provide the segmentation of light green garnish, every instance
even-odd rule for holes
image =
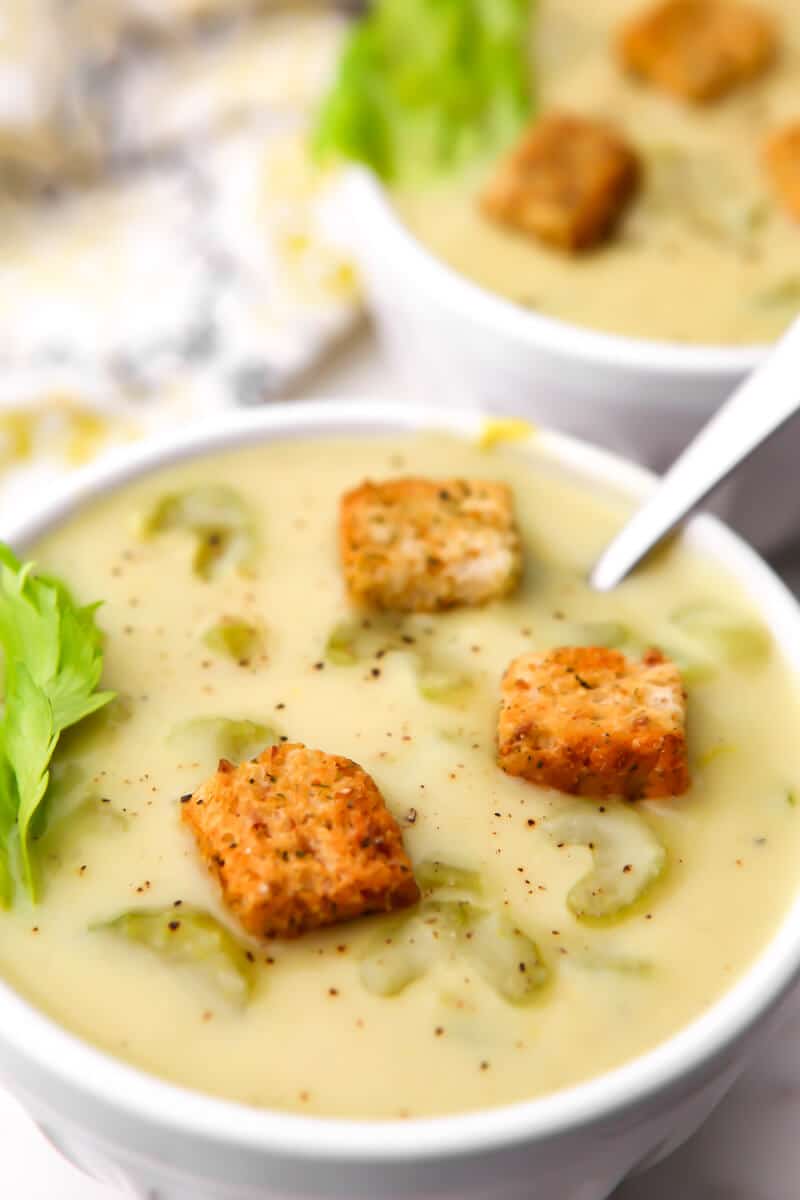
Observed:
[[[576,917],[594,919],[615,916],[634,904],[664,871],[667,859],[666,852],[646,822],[629,808],[607,802],[599,808],[586,801],[569,810],[541,821],[541,827],[557,846],[585,846],[591,850],[593,861],[592,869],[572,887],[566,899],[569,907]]]
[[[78,607],[63,583],[45,575],[34,575],[32,563],[22,565],[7,546],[0,545],[0,636],[5,666],[5,707],[0,728],[0,902],[10,906],[14,892],[13,857],[18,853],[22,881],[32,900],[37,897],[30,847],[31,829],[47,792],[51,760],[62,732],[110,702],[114,693],[95,691],[103,669],[102,636],[94,620],[98,605]]]
[[[362,958],[361,978],[366,990],[381,996],[395,995],[424,975],[437,962],[462,959],[473,963],[484,981],[509,1003],[519,1004],[528,1002],[549,976],[535,943],[512,922],[505,912],[483,903],[483,879],[477,871],[434,860],[426,860],[415,867],[415,876],[425,895],[421,903],[410,913],[383,921]]]
[[[316,156],[364,162],[384,179],[407,180],[457,169],[470,160],[496,151],[508,143],[532,112],[528,54],[532,0],[374,0],[351,34],[342,54],[335,82],[320,111],[314,136]]]
[[[474,685],[474,679],[460,666],[437,654],[426,644],[426,637],[414,619],[382,614],[377,614],[368,618],[343,620],[336,625],[328,637],[325,648],[325,658],[332,666],[351,667],[373,660],[377,661],[391,654],[404,654],[413,665],[419,694],[431,703],[459,707],[467,699]]]
[[[645,959],[608,952],[588,950],[571,952],[567,955],[567,961],[585,969],[597,972],[606,972],[645,979],[652,975],[654,970],[653,963]]]
[[[736,666],[749,666],[761,664],[769,657],[772,644],[768,630],[752,618],[713,602],[701,603],[686,605],[673,614],[672,621],[683,633],[692,639],[714,659]]]
[[[542,960],[537,945],[504,914],[492,912],[481,914],[468,922],[464,937],[468,955],[472,958],[485,981],[501,996],[510,1003],[518,1005],[529,1002],[549,979],[549,972]]]
[[[771,308],[790,307],[794,309],[800,308],[800,275],[792,275],[779,280],[756,296],[755,301],[760,307]]]
[[[425,699],[433,703],[455,706],[462,704],[468,697],[473,687],[472,679],[457,668],[418,663],[417,674],[417,684],[420,695]]]
[[[368,945],[360,964],[360,976],[363,986],[372,994],[387,997],[396,995],[425,974],[432,962],[435,944],[429,931],[416,915],[382,921],[378,932]]]
[[[446,890],[450,892],[454,891],[475,897],[483,893],[483,879],[478,871],[435,860],[425,860],[414,867],[414,875],[421,889],[426,892]]]
[[[535,427],[529,422],[521,418],[497,418],[486,420],[477,441],[478,447],[484,450],[492,449],[499,444],[510,443],[527,440],[535,433]]]
[[[361,656],[359,649],[359,636],[362,631],[357,622],[343,621],[336,625],[329,635],[325,649],[325,657],[328,662],[337,666],[351,666],[357,664]]]
[[[237,763],[255,758],[265,748],[277,744],[279,736],[272,727],[247,719],[236,719],[217,717],[202,717],[192,719],[177,726],[169,735],[170,743],[180,747],[183,752],[210,772],[221,757]]]
[[[630,645],[633,652],[633,636],[629,627],[614,621],[580,622],[569,628],[569,644],[577,646],[595,646],[616,649],[622,649]]]
[[[661,212],[672,215],[702,237],[728,245],[735,250],[747,251],[769,218],[769,209],[759,192],[742,187],[724,159],[690,151],[673,144],[663,144],[649,149],[645,202],[655,205]]]
[[[228,929],[208,913],[187,907],[127,912],[106,923],[95,925],[92,931],[107,931],[145,947],[166,962],[197,968],[231,1002],[242,1005],[249,999],[254,981],[253,956],[233,935]]]
[[[253,571],[257,547],[256,522],[247,505],[234,489],[222,484],[205,484],[190,488],[183,492],[162,497],[142,521],[141,534],[146,538],[174,530],[184,530],[195,538],[193,569],[200,578],[207,580],[228,567],[246,573]]]
[[[212,652],[228,657],[240,665],[247,665],[263,651],[263,633],[258,627],[244,620],[229,617],[225,617],[204,634],[203,641]]]

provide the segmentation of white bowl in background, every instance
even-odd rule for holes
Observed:
[[[462,1116],[381,1122],[313,1118],[251,1108],[173,1086],[109,1056],[60,1027],[0,981],[0,1078],[27,1108],[51,1142],[82,1169],[142,1200],[604,1200],[625,1177],[659,1160],[686,1139],[708,1115],[779,1020],[784,1001],[800,973],[800,897],[760,956],[728,992],[680,1033],[614,1071],[543,1098]],[[65,490],[1,531],[19,551],[77,511],[134,478],[175,461],[254,442],[338,435],[348,437],[436,428],[471,437],[481,428],[480,414],[396,405],[327,402],[278,406],[121,450],[75,476]],[[800,608],[777,578],[743,542],[712,517],[695,517],[682,536],[731,573],[748,593],[790,664],[800,672]],[[653,485],[652,475],[616,457],[559,435],[542,433],[532,440],[531,453],[590,486],[638,499]],[[392,1070],[390,1061],[375,1064],[377,1070]]]
[[[518,415],[607,447],[659,472],[664,470],[737,385],[763,359],[768,347],[715,347],[650,341],[596,332],[526,310],[468,280],[427,250],[401,221],[386,190],[372,172],[355,167],[346,172],[327,205],[327,229],[357,262],[377,329],[415,401],[435,405],[475,406],[495,412]],[[800,450],[800,421],[764,446],[716,496],[712,507],[765,553],[775,554],[800,537],[800,488],[793,487]]]

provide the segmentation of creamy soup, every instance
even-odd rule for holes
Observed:
[[[0,915],[0,970],[7,981],[69,1029],[125,1060],[180,1084],[259,1106],[325,1115],[378,1118],[450,1113],[534,1097],[594,1076],[647,1050],[697,1016],[737,979],[774,932],[796,890],[800,845],[798,708],[793,679],[730,577],[685,549],[673,547],[611,595],[592,594],[585,583],[586,567],[622,520],[623,506],[585,490],[545,459],[508,446],[489,450],[441,435],[256,446],[173,467],[125,487],[70,519],[34,549],[37,562],[66,579],[82,602],[102,598],[99,620],[106,633],[104,683],[120,695],[107,712],[79,725],[58,751],[48,831],[34,844],[42,897],[34,908],[19,891],[13,909]],[[251,942],[228,914],[180,818],[180,799],[214,771],[219,752],[252,754],[268,736],[350,756],[372,774],[399,823],[412,861],[450,864],[445,885],[514,920],[536,965],[537,988],[516,1004],[476,958],[441,941],[420,977],[401,987],[381,979],[380,946],[407,916],[369,917],[291,941]],[[622,816],[666,849],[667,869],[642,897],[613,921],[587,923],[574,915],[566,898],[592,862],[586,846],[555,845],[542,820],[579,804],[596,815],[596,801],[569,798],[503,774],[494,763],[500,676],[509,660],[529,649],[600,640],[629,646],[659,644],[682,665],[688,686],[692,789],[680,799],[627,803]],[[513,487],[525,550],[525,576],[515,597],[480,609],[403,619],[413,643],[397,640],[382,654],[380,637],[344,652],[335,632],[350,618],[337,556],[336,519],[339,495],[361,480],[407,474],[504,479]],[[248,576],[224,561],[204,563],[186,530],[157,531],[164,498],[211,485],[229,487],[223,515],[242,530]],[[194,910],[212,915],[250,952],[249,994],[238,984],[233,954],[198,937],[196,963],[170,954],[134,915],[159,911],[179,922]],[[458,687],[420,687],[419,647],[458,677]],[[606,817],[616,820],[623,805],[608,799]]]
[[[624,77],[613,52],[613,35],[625,18],[642,11],[649,0],[542,0],[535,6],[533,71],[540,110],[565,109],[613,121],[625,132],[644,160],[645,184],[617,236],[607,246],[579,257],[566,255],[489,222],[475,202],[492,164],[432,187],[403,190],[396,197],[400,213],[420,240],[450,265],[488,289],[540,313],[599,330],[641,338],[709,344],[753,344],[774,340],[800,308],[800,226],[783,213],[761,168],[761,150],[767,132],[800,116],[797,86],[800,75],[800,8],[794,0],[759,0],[759,7],[773,14],[780,28],[782,50],[779,61],[760,79],[703,108],[682,103]]]

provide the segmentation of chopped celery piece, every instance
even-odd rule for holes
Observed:
[[[502,997],[510,1003],[518,1005],[531,1001],[549,978],[549,972],[542,960],[536,944],[503,914],[485,913],[470,923],[466,936],[470,954],[485,981]]]
[[[736,752],[736,747],[733,743],[719,742],[713,745],[708,749],[697,755],[696,761],[698,767],[704,768],[721,758]]]
[[[373,994],[387,997],[396,995],[425,974],[432,962],[434,945],[429,932],[420,921],[418,913],[398,919],[392,919],[382,922],[380,931],[370,943],[360,963],[360,977],[365,988]]]
[[[688,605],[673,614],[672,621],[680,630],[694,640],[716,659],[735,665],[752,665],[764,662],[771,650],[771,638],[767,629],[751,617],[726,608],[722,605],[710,602]]]
[[[203,639],[206,646],[214,652],[228,657],[241,665],[247,665],[263,650],[263,636],[261,630],[253,624],[240,619],[225,617],[205,633]]]
[[[612,953],[589,950],[569,954],[568,960],[585,969],[600,972],[606,972],[642,978],[652,975],[653,971],[653,963],[646,959]]]
[[[358,663],[360,656],[358,649],[360,628],[357,622],[340,622],[331,632],[326,643],[325,652],[325,659],[333,665],[342,666],[352,666]]]
[[[797,807],[798,800],[797,799],[797,794],[795,790],[790,788],[786,790],[785,797],[787,805],[793,808]]]
[[[800,308],[800,275],[790,275],[776,282],[771,286],[758,294],[755,298],[756,303],[760,306],[767,308],[778,308],[786,306],[795,309]]]
[[[341,620],[333,629],[326,642],[325,657],[328,662],[337,666],[352,666],[377,656],[382,656],[393,651],[407,651],[414,645],[414,640],[406,629],[407,622],[402,618],[389,615],[378,614],[368,617]]]
[[[479,872],[436,860],[425,860],[414,867],[415,878],[423,891],[453,890],[475,896],[481,895],[483,890],[483,881]]]
[[[331,665],[346,667],[384,658],[387,654],[404,653],[414,664],[418,689],[421,696],[429,701],[443,705],[458,706],[466,699],[473,685],[472,677],[460,668],[437,658],[436,653],[422,645],[423,634],[412,618],[389,615],[377,615],[366,618],[341,621],[333,628],[326,641],[325,658]]]
[[[630,907],[663,872],[666,865],[666,852],[645,821],[630,809],[608,803],[601,809],[588,802],[542,821],[541,827],[556,844],[587,846],[592,851],[593,868],[571,888],[567,898],[568,907],[579,918],[603,918],[613,916]]]
[[[612,621],[580,622],[570,629],[570,644],[578,646],[595,646],[616,649],[622,649],[633,640],[630,629],[621,623]]]
[[[498,418],[486,420],[478,438],[478,445],[480,449],[487,450],[504,443],[510,443],[527,440],[535,433],[535,427],[529,422],[520,418]]]
[[[279,736],[272,727],[246,719],[207,717],[192,719],[176,727],[170,735],[169,741],[183,747],[210,770],[221,757],[237,763],[254,758],[264,749],[277,743]]]
[[[418,665],[417,684],[420,695],[425,699],[435,703],[456,706],[464,702],[472,688],[472,681],[468,676],[456,669],[451,669],[429,665]]]
[[[673,215],[704,238],[729,245],[732,249],[746,252],[752,245],[753,237],[768,219],[769,211],[759,193],[743,188],[733,176],[724,158],[714,158],[705,153],[688,152],[675,144],[665,144],[650,148],[648,167],[648,186],[646,200],[663,212]]]
[[[162,497],[145,517],[142,526],[143,537],[151,537],[171,530],[184,530],[195,538],[193,569],[200,578],[207,580],[225,568],[234,568],[246,573],[253,568],[257,543],[254,517],[235,489],[219,484],[206,484],[193,487],[183,492]]]
[[[253,986],[253,957],[228,929],[208,913],[196,909],[171,907],[166,909],[133,911],[123,914],[107,923],[94,926],[93,931],[106,930],[147,948],[166,962],[194,967],[201,971],[227,999],[237,1004],[246,1003]]]

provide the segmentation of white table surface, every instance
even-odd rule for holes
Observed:
[[[704,1128],[690,1143],[653,1171],[621,1188],[615,1200],[800,1200],[800,992],[793,1011],[781,1033],[751,1067]],[[14,1100],[0,1089],[0,1197],[4,1200],[119,1200],[119,1194],[80,1175],[47,1144]],[[308,382],[305,393],[332,396],[390,396],[398,392],[375,349],[364,337]]]

